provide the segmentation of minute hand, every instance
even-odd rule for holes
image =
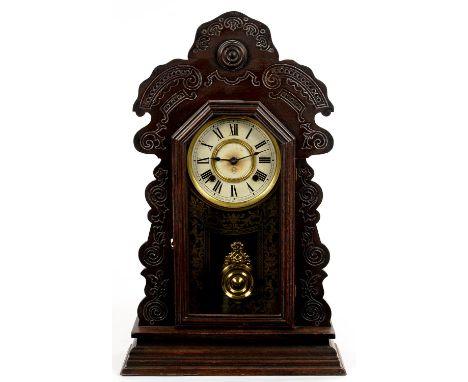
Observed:
[[[263,152],[267,151],[269,150],[261,150],[263,151],[255,152],[252,154],[239,158],[236,160],[238,161],[242,159],[244,159],[248,157],[255,156]]]

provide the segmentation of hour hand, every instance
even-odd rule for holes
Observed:
[[[222,161],[222,160],[226,161],[230,161],[230,159],[226,159],[218,157],[211,157],[210,159],[217,161]]]

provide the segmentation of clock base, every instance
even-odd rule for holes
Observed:
[[[181,329],[171,327],[141,327],[136,325],[132,333],[135,339],[130,348],[121,371],[122,375],[142,376],[175,375],[347,375],[338,348],[330,338],[334,338],[333,327],[303,327],[292,329]]]

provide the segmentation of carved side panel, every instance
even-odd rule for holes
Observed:
[[[151,207],[148,216],[151,226],[148,241],[143,244],[139,251],[139,259],[145,268],[142,273],[146,280],[145,293],[146,297],[142,301],[138,308],[138,314],[140,321],[140,325],[168,325],[173,323],[172,300],[172,278],[173,270],[170,244],[172,220],[170,212],[171,201],[170,188],[170,174],[165,163],[161,163],[154,171],[155,180],[149,184],[145,192],[146,199]]]
[[[198,69],[190,65],[179,64],[170,66],[165,70],[163,70],[158,74],[151,78],[149,84],[145,84],[145,89],[140,98],[140,101],[138,107],[141,110],[149,111],[153,109],[162,102],[161,101],[171,89],[181,84],[186,91],[191,91],[191,96],[194,97],[196,93],[193,91],[200,87],[201,83],[201,75]]]
[[[325,85],[317,79],[309,68],[299,65],[293,61],[288,60],[268,66],[262,74],[262,84],[268,91],[268,97],[276,102],[282,103],[296,122],[292,124],[296,126],[298,139],[298,150],[296,154],[298,158],[306,158],[311,155],[323,154],[331,150],[333,146],[333,138],[329,132],[316,125],[314,116],[318,113],[328,116],[333,110],[333,106],[327,96],[327,91]]]
[[[166,65],[158,66],[147,80],[140,85],[138,98],[134,105],[134,110],[140,117],[148,111],[152,117],[150,123],[136,134],[134,140],[135,147],[143,153],[154,154],[161,158],[161,162],[154,172],[155,180],[149,184],[145,192],[146,199],[151,208],[147,216],[151,224],[148,241],[142,245],[139,251],[139,259],[145,268],[142,273],[146,280],[145,296],[138,308],[138,315],[141,325],[174,325],[174,272],[171,245],[170,241],[172,237],[172,216],[170,138],[171,133],[180,122],[173,122],[178,117],[177,112],[184,103],[195,100],[198,96],[198,90],[202,84],[202,76],[200,70],[183,60],[174,60]]]
[[[167,136],[170,136],[171,128],[168,128],[171,117],[179,107],[188,101],[192,101],[196,99],[198,95],[198,90],[202,84],[202,74],[196,67],[187,64],[187,61],[181,60],[176,60],[166,65],[160,66],[155,69],[150,77],[140,85],[139,94],[138,98],[134,105],[134,111],[140,116],[144,115],[148,111],[152,116],[150,124],[141,130],[135,135],[134,144],[137,150],[149,154],[156,154],[163,159],[168,152]]]
[[[296,186],[297,194],[296,235],[297,271],[296,280],[297,289],[296,322],[299,325],[330,326],[331,311],[329,306],[323,298],[324,292],[322,283],[327,275],[323,269],[328,264],[330,256],[328,250],[320,241],[316,225],[320,217],[317,209],[322,199],[322,191],[318,184],[312,181],[314,174],[313,170],[305,160],[297,160],[297,179]]]
[[[329,109],[331,106],[326,96],[314,78],[298,67],[290,64],[282,63],[272,65],[263,73],[263,81],[266,87],[273,90],[278,89],[281,91],[281,88],[289,89],[289,94],[296,94],[297,96],[291,95],[295,98],[295,102],[303,104],[305,103],[314,105],[317,110],[325,109]],[[276,95],[282,99],[277,92]],[[269,94],[275,94],[273,92]]]

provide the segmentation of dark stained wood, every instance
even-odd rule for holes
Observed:
[[[317,343],[336,338],[333,326],[321,327],[311,326],[295,327],[294,330],[286,329],[259,329],[250,328],[246,329],[240,328],[230,328],[229,330],[214,328],[186,328],[141,326],[137,318],[132,331],[132,338],[143,340],[159,341],[170,339],[177,339],[181,340],[188,339],[198,339],[200,338],[212,340],[218,339],[223,340],[231,340],[236,339],[244,341],[248,339],[257,341],[262,339],[277,340],[286,340],[291,339],[297,342],[303,340],[309,343]]]
[[[323,269],[329,262],[330,256],[328,249],[321,243],[317,228],[317,224],[320,218],[317,208],[322,200],[322,191],[319,185],[312,181],[314,174],[313,170],[307,163],[305,159],[296,159],[296,166],[297,177],[296,184],[296,204],[298,213],[296,215],[296,254],[300,254],[296,258],[297,291],[296,302],[296,325],[311,325],[322,326],[331,325],[331,310],[324,298],[323,280],[328,276]]]
[[[137,321],[131,336],[136,338],[130,349],[122,370],[122,375],[345,375],[346,373],[337,347],[330,339],[335,337],[333,327],[299,327],[294,330],[248,329],[186,329],[145,327],[139,326]]]
[[[171,343],[167,341],[149,345],[132,344],[121,375],[264,375],[346,375],[339,353],[335,344],[317,346],[301,344],[273,344],[266,342],[255,344],[231,343],[227,342],[221,345],[204,342],[188,343]]]
[[[145,295],[138,308],[138,317],[132,332],[134,340],[122,369],[122,375],[343,375],[345,371],[338,351],[332,340],[335,336],[331,321],[331,309],[324,299],[323,280],[327,275],[323,269],[329,261],[329,252],[320,240],[317,228],[322,191],[313,180],[313,171],[306,162],[307,157],[328,152],[333,148],[333,139],[330,133],[315,123],[315,114],[329,115],[333,110],[325,85],[315,77],[310,69],[290,60],[280,61],[267,26],[238,12],[228,12],[200,26],[186,60],[178,59],[157,67],[140,86],[134,110],[139,116],[150,113],[150,123],[137,132],[134,139],[135,148],[143,153],[156,155],[162,160],[154,171],[154,179],[144,193],[151,208],[147,216],[151,224],[148,239],[139,249],[139,258],[144,267],[142,274],[146,278]],[[282,167],[279,182],[279,215],[280,281],[279,290],[281,311],[278,315],[190,314],[188,307],[188,219],[186,155],[191,138],[204,123],[215,117],[224,115],[253,117],[258,120],[277,138],[282,154]]]

